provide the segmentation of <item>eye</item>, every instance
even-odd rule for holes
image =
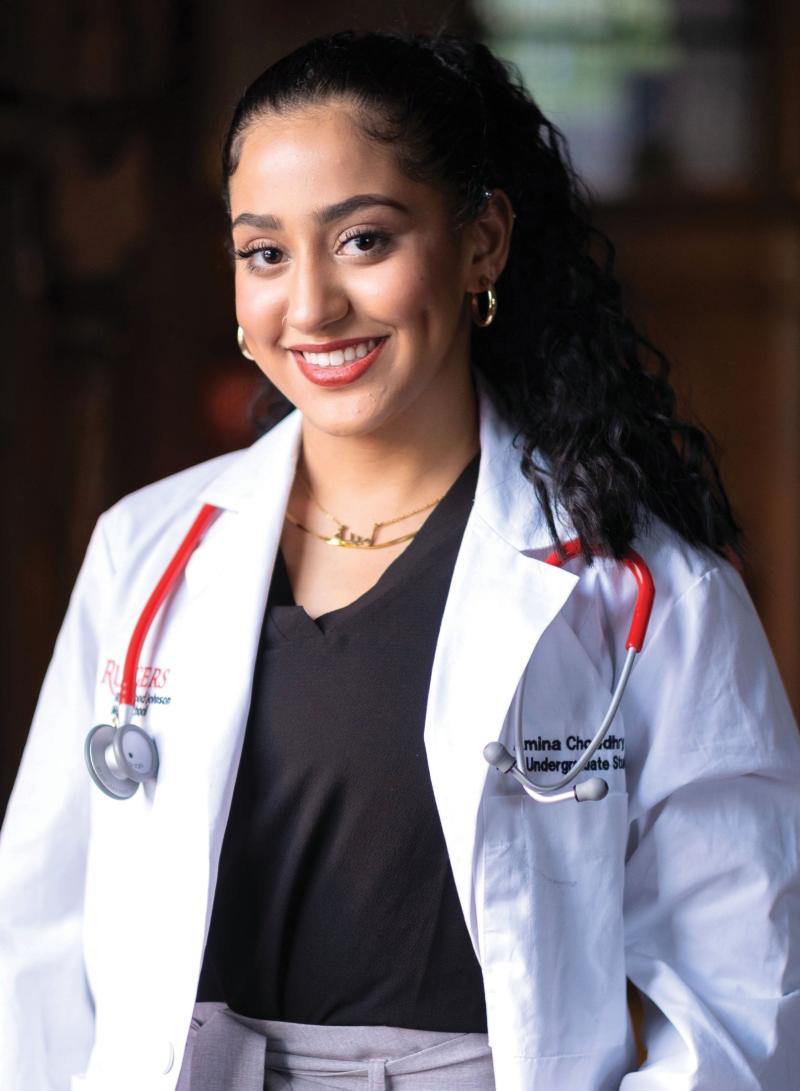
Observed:
[[[387,248],[390,242],[390,237],[386,232],[376,229],[357,228],[346,233],[340,244],[340,249],[350,253],[363,254],[370,254],[381,252]]]
[[[248,269],[255,271],[266,266],[271,266],[280,264],[284,256],[283,251],[276,247],[268,246],[264,244],[257,244],[241,249],[234,249],[235,259],[246,263]]]

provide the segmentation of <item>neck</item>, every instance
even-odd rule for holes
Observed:
[[[447,400],[431,399],[416,403],[385,426],[368,435],[338,436],[321,432],[305,421],[300,469],[316,499],[339,518],[366,525],[378,520],[396,516],[435,499],[447,490],[479,448],[477,400],[468,372],[461,390],[450,389]]]

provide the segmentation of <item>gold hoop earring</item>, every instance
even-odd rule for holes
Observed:
[[[240,324],[237,327],[237,345],[242,355],[249,361],[255,362],[254,358],[251,354],[247,346],[243,329]]]
[[[485,289],[485,293],[471,293],[470,306],[472,320],[475,325],[481,328],[485,328],[491,325],[495,317],[497,310],[497,296],[492,285]],[[486,312],[482,315],[478,299],[479,294],[486,294]]]

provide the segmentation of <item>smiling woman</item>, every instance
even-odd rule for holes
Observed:
[[[665,358],[638,333],[623,309],[608,242],[592,228],[561,139],[510,70],[483,46],[463,39],[344,33],[308,43],[254,80],[236,109],[222,155],[240,347],[295,409],[249,449],[193,468],[125,498],[100,520],[48,675],[0,843],[0,974],[7,1003],[0,1052],[3,1091],[118,1091],[309,1091],[313,1088],[506,1091],[786,1090],[798,1056],[800,744],[761,626],[730,559],[740,539],[704,432],[677,417]],[[96,792],[82,766],[84,728],[101,721],[107,779]],[[639,1066],[626,1004],[628,983],[644,997],[646,1064]],[[121,701],[107,665],[120,663],[127,636],[157,670],[138,671],[128,655]],[[151,776],[135,776],[120,740],[136,737],[157,758]],[[173,598],[147,636],[137,618],[154,615],[169,584]],[[506,772],[540,778],[522,793]]]

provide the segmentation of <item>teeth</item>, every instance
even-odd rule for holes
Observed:
[[[335,367],[363,358],[371,352],[377,345],[377,339],[371,339],[367,341],[349,346],[343,350],[336,350],[326,353],[303,352],[302,355],[307,362],[317,367]]]

